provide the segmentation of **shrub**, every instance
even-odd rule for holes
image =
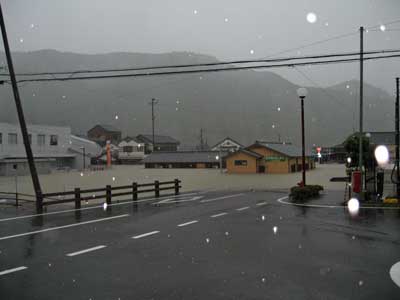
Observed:
[[[291,188],[290,193],[291,198],[295,201],[302,201],[319,196],[320,190],[321,192],[324,188],[320,185],[308,185],[304,186],[296,186]]]

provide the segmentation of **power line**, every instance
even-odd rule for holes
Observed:
[[[220,72],[244,70],[259,69],[278,68],[299,66],[322,65],[326,64],[343,63],[348,63],[357,62],[360,60],[357,58],[347,58],[345,59],[338,59],[330,60],[314,61],[300,62],[279,64],[267,65],[255,65],[251,66],[219,68],[205,69],[185,70],[153,72],[142,73],[126,74],[103,75],[97,76],[66,77],[54,78],[45,78],[27,79],[23,79],[18,81],[19,83],[26,82],[40,82],[63,81],[88,80],[95,79],[123,78],[138,77],[158,76],[167,75],[178,75],[198,73]],[[372,56],[364,58],[364,60],[378,60],[383,59],[396,58],[400,57],[400,54],[395,54],[391,55],[377,56]]]
[[[25,73],[19,73],[15,75],[20,76],[42,76],[49,75],[47,76],[62,75],[70,75],[70,77],[76,74],[108,73],[113,72],[143,71],[149,70],[164,69],[184,68],[197,67],[204,67],[226,65],[240,64],[261,63],[265,63],[289,61],[294,60],[315,59],[339,57],[342,57],[359,55],[359,52],[346,52],[344,53],[338,53],[322,54],[302,56],[285,57],[270,59],[237,60],[216,62],[206,63],[190,64],[170,65],[139,67],[135,67],[111,69],[87,70],[66,71],[54,72]],[[376,54],[395,53],[400,52],[400,49],[385,49],[381,50],[374,50],[364,53],[367,55]],[[0,76],[10,76],[6,73],[2,73]]]

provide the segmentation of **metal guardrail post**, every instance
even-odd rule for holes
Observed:
[[[160,195],[159,185],[159,181],[157,179],[154,183],[155,189],[155,197],[159,197]]]
[[[81,207],[81,195],[80,188],[75,188],[75,209],[80,209]]]
[[[137,195],[138,190],[138,186],[136,182],[132,183],[132,201],[136,201],[138,198],[138,193]]]
[[[174,181],[174,185],[175,195],[178,195],[179,193],[179,179],[175,179]]]
[[[107,205],[110,205],[112,202],[111,197],[112,199],[112,194],[111,185],[107,185],[106,188],[106,201]]]

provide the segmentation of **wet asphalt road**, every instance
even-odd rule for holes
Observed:
[[[344,208],[318,208],[298,207],[276,202],[285,194],[268,192],[245,192],[194,193],[178,198],[171,197],[142,201],[137,207],[131,203],[113,206],[107,210],[100,208],[44,216],[12,219],[15,213],[11,208],[0,211],[0,299],[211,299],[400,299],[400,287],[394,283],[389,274],[390,267],[400,260],[400,212],[396,210],[361,210],[358,217],[352,218]],[[335,204],[342,200],[344,194],[331,192],[317,202],[321,204]],[[153,203],[163,201],[157,207]]]

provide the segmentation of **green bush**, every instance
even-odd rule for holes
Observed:
[[[320,185],[307,185],[305,186],[296,186],[291,188],[290,193],[291,198],[295,201],[305,201],[305,200],[319,196],[320,190],[321,192],[324,188]]]

